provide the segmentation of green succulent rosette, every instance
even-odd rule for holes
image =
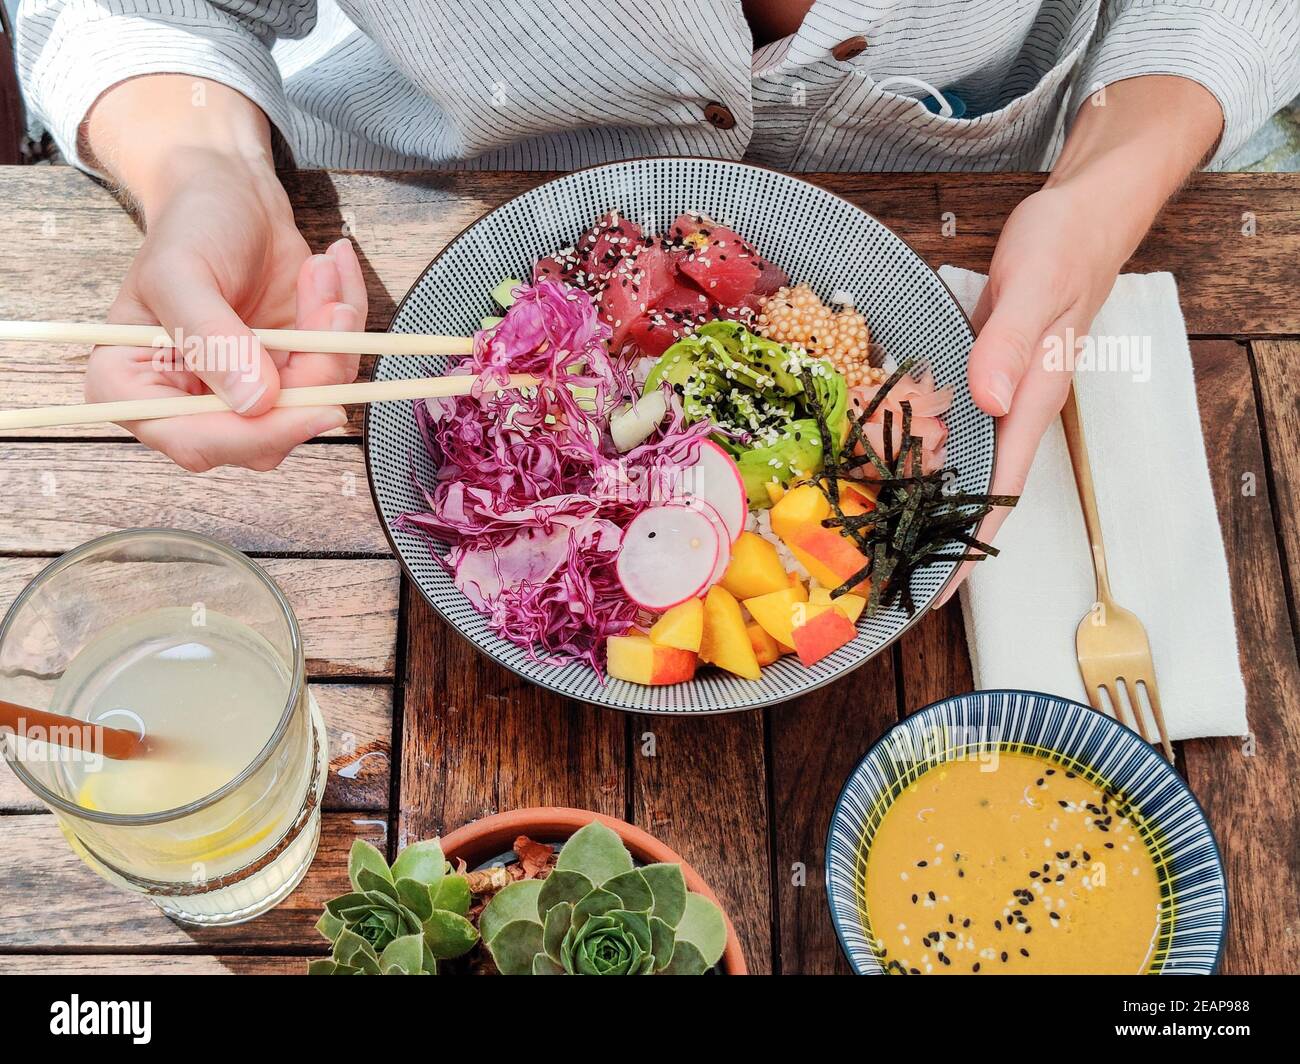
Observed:
[[[655,864],[638,868],[616,833],[596,820],[577,831],[561,849],[554,869],[546,879],[526,879],[509,884],[495,895],[480,917],[479,931],[499,970],[506,975],[596,975],[705,974],[717,964],[725,948],[728,933],[721,911],[709,900],[688,890],[679,864]]]
[[[467,916],[472,899],[466,877],[452,873],[437,839],[418,843],[404,849],[390,867],[381,853],[370,844],[358,839],[350,850],[348,870],[352,891],[329,901],[316,927],[333,945],[331,957],[310,963],[308,975],[403,975],[438,974],[438,961],[458,957],[469,951],[480,937]]]

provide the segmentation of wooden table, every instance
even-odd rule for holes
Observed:
[[[779,708],[694,721],[631,716],[568,702],[536,689],[475,653],[402,581],[370,503],[356,418],[337,434],[302,447],[272,474],[227,470],[189,476],[111,427],[0,438],[0,609],[51,556],[104,532],[133,526],[167,525],[207,532],[261,559],[292,599],[305,632],[311,680],[329,723],[333,757],[320,853],[302,889],[273,913],[238,928],[198,932],[173,926],[144,899],[107,889],[66,848],[53,822],[5,769],[0,772],[0,971],[298,972],[323,945],[311,928],[325,898],[344,889],[346,849],[359,836],[391,849],[498,810],[548,804],[585,807],[638,822],[675,848],[711,881],[735,921],[753,972],[846,972],[829,920],[822,880],[822,845],[832,804],[845,777],[872,741],[902,714],[973,686],[956,606],[931,615],[897,646],[839,684]],[[1230,568],[1253,737],[1181,743],[1179,765],[1210,817],[1224,854],[1233,902],[1224,972],[1300,971],[1300,791],[1300,678],[1295,591],[1300,587],[1300,391],[1293,362],[1300,363],[1300,175],[1199,176],[1160,220],[1130,268],[1174,270],[1191,334],[1201,409]],[[111,195],[69,168],[0,168],[0,317],[101,321],[141,237]],[[358,174],[303,172],[285,176],[301,229],[317,251],[343,233],[355,238],[369,279],[372,330],[384,328],[401,296],[435,252],[479,215],[544,178],[525,174]],[[818,180],[878,215],[930,261],[984,270],[1004,216],[1042,180],[1038,175],[842,175]],[[0,351],[0,394],[6,407],[78,401],[85,351],[9,344]]]

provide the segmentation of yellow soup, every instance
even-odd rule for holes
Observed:
[[[883,964],[893,973],[922,974],[1142,973],[1147,969],[1159,926],[1160,888],[1153,859],[1122,799],[1060,766],[1033,756],[1005,753],[987,761],[953,761],[928,770],[900,794],[885,813],[868,851],[866,866],[866,915]]]

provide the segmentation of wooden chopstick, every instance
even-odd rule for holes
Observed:
[[[266,348],[300,352],[369,355],[463,355],[472,353],[473,338],[425,334],[320,331],[288,329],[253,329],[254,333]],[[169,348],[175,345],[174,338],[160,326],[22,321],[0,321],[0,340]]]
[[[231,409],[216,394],[167,398],[133,400],[0,411],[0,431],[10,430],[146,420],[225,411]],[[469,375],[449,376],[282,389],[275,407],[301,407],[358,404],[385,401],[451,397],[469,394],[477,378]],[[524,374],[510,375],[507,388],[537,387],[539,378]],[[495,391],[498,386],[488,381],[484,390]]]
[[[131,758],[141,749],[142,737],[136,733],[91,723],[83,720],[0,700],[0,731],[11,731],[16,735],[32,738],[38,737],[43,741],[90,753],[99,753],[108,758],[118,760]]]

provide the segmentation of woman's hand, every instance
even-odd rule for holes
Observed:
[[[997,418],[997,460],[991,494],[1021,495],[1039,443],[1065,403],[1072,379],[1073,358],[1124,265],[1167,199],[1214,146],[1222,127],[1222,112],[1213,96],[1198,84],[1179,77],[1148,76],[1108,85],[1102,98],[1084,103],[1059,162],[1044,187],[1021,202],[1007,219],[990,264],[989,279],[972,319],[978,336],[969,356],[968,382],[976,405]],[[999,507],[983,520],[977,535],[990,543],[1011,511]],[[965,563],[935,606],[941,605],[951,597],[974,563]]]
[[[193,472],[231,464],[264,471],[276,467],[296,445],[346,423],[342,407],[273,409],[280,388],[347,383],[356,378],[357,356],[268,351],[260,345],[250,328],[291,328],[356,331],[365,328],[367,293],[357,257],[348,239],[337,241],[324,255],[313,255],[296,228],[288,199],[271,166],[268,129],[262,113],[233,91],[215,85],[198,111],[189,103],[192,80],[161,76],[123,83],[98,102],[89,123],[92,148],[135,198],[144,215],[148,234],[108,315],[113,324],[161,324],[181,346],[174,350],[100,346],[92,352],[85,391],[89,402],[217,393],[234,411],[124,424],[136,437]],[[159,125],[170,149],[125,150],[139,140],[146,117]],[[210,137],[194,127],[210,122]]]
[[[1110,292],[1123,261],[1098,236],[1100,219],[1094,217],[1094,205],[1076,200],[1069,189],[1046,187],[1023,200],[1007,219],[992,259],[988,281],[971,320],[978,334],[969,358],[968,381],[975,403],[997,419],[997,460],[990,494],[1020,496],[1040,442],[1063,406],[1070,387],[1072,363],[1046,358],[1049,351],[1073,356],[1075,339],[1086,337],[1093,318]],[[981,523],[978,538],[990,543],[1010,511],[999,507]],[[973,563],[967,563],[936,605],[946,602]]]

